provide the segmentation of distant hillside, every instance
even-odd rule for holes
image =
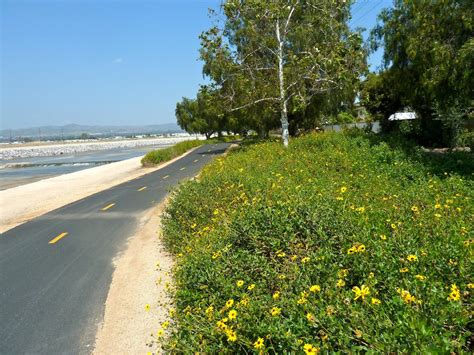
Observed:
[[[184,132],[176,123],[168,123],[166,124],[162,124],[142,126],[135,126],[131,125],[127,126],[114,126],[84,125],[72,124],[61,126],[46,126],[17,129],[6,129],[0,130],[0,137],[2,140],[6,140],[10,139],[10,135],[14,139],[21,137],[24,138],[37,138],[41,136],[45,138],[64,137],[77,137],[85,133],[91,136],[99,136],[104,137],[118,135],[149,134],[172,133]]]

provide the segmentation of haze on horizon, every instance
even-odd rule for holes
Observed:
[[[200,83],[204,82],[202,75],[202,63],[198,60],[199,34],[211,26],[207,8],[216,8],[221,0],[159,0],[155,1],[73,0],[2,0],[1,5],[1,39],[2,43],[1,76],[0,129],[13,129],[40,126],[76,124],[87,125],[149,125],[175,123],[174,111],[176,103],[184,96],[193,97]],[[372,28],[381,9],[391,5],[391,0],[357,0],[353,7],[353,27]],[[380,52],[372,56],[370,60],[373,68],[380,64]]]

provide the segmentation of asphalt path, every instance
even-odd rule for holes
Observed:
[[[8,231],[0,235],[0,354],[87,354],[93,350],[96,332],[104,314],[106,299],[113,273],[113,259],[124,249],[128,237],[132,235],[143,212],[160,202],[181,180],[195,176],[203,166],[215,156],[223,153],[229,144],[222,143],[201,147],[186,156],[159,170],[88,197],[58,209]],[[66,195],[68,191],[57,191]]]

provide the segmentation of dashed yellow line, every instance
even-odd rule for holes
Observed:
[[[166,179],[170,176],[168,175],[167,175],[162,178],[162,179]]]
[[[114,203],[112,203],[102,208],[101,211],[106,211],[111,208],[116,204]]]
[[[145,186],[140,188],[136,191],[140,192],[143,191],[148,187]]]
[[[186,169],[186,167],[183,167],[179,170],[182,171]]]
[[[64,232],[60,234],[56,237],[49,241],[49,244],[53,244],[57,242],[61,239],[68,235],[68,233],[66,232]]]
[[[197,159],[193,161],[194,163],[198,162],[198,159]]]

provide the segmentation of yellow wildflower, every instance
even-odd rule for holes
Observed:
[[[473,289],[474,287],[474,283],[468,283],[467,286],[469,289]]]
[[[318,347],[315,347],[311,344],[305,344],[303,348],[305,354],[318,354],[320,350]]]
[[[320,291],[321,289],[320,285],[312,285],[310,288],[310,292],[311,292],[315,293]]]
[[[412,255],[409,255],[407,256],[407,260],[411,262],[417,261],[418,259],[416,255],[410,254]]]
[[[357,248],[354,246],[353,246],[347,250],[347,254],[351,255],[352,254],[356,253],[357,252]]]
[[[163,329],[159,329],[157,332],[157,337],[162,337],[164,334],[164,330]]]
[[[410,294],[410,292],[406,290],[398,289],[397,288],[397,292],[400,293],[401,296],[404,302],[408,304],[417,302],[417,300],[415,296]]]
[[[364,244],[360,244],[357,248],[357,252],[365,252],[366,248]]]
[[[440,209],[441,208],[441,204],[437,203],[436,205],[435,203],[435,209]]]
[[[227,340],[231,342],[235,342],[237,339],[237,337],[236,332],[231,329],[226,330]]]
[[[349,272],[349,270],[347,269],[342,269],[338,271],[338,274],[339,278],[343,278],[347,276]]]
[[[302,264],[303,263],[306,263],[310,261],[310,258],[309,257],[305,257],[301,259]]]
[[[305,304],[307,301],[307,299],[303,297],[302,297],[298,299],[297,303],[301,305],[301,304]]]
[[[355,294],[355,296],[354,300],[356,300],[360,298],[364,299],[364,297],[370,294],[370,290],[368,286],[363,285],[359,288],[358,286],[354,286],[352,290]]]
[[[169,325],[169,321],[166,321],[161,324],[161,325],[163,329],[167,329]]]
[[[406,267],[405,267],[403,269],[402,267],[399,271],[401,272],[399,273],[405,273],[409,271],[410,270]]]
[[[221,320],[216,323],[216,324],[218,328],[225,331],[227,328],[227,326],[224,321]]]
[[[270,311],[271,315],[273,316],[277,316],[281,314],[281,308],[275,307],[273,307]]]
[[[343,197],[342,196],[338,196],[337,195],[336,200],[341,201],[343,200]]]
[[[208,315],[208,316],[213,313],[214,309],[214,308],[213,306],[209,306],[205,311],[206,315]]]
[[[421,281],[422,281],[426,280],[426,276],[418,274],[414,276],[416,277],[415,278]]]
[[[226,303],[226,307],[228,308],[232,307],[233,303],[234,305],[234,301],[233,299],[229,299]]]
[[[380,300],[376,298],[372,298],[371,301],[372,304],[375,305],[380,305],[381,303],[381,301]]]
[[[311,322],[313,322],[315,319],[314,315],[311,313],[307,313],[306,316],[307,320]]]
[[[343,279],[339,279],[336,284],[337,287],[341,287],[345,286],[345,281]]]
[[[255,288],[255,284],[251,284],[246,288],[249,290],[253,290]]]
[[[343,186],[344,187],[341,187],[340,191],[341,193],[345,193],[347,191],[347,187]]]
[[[392,223],[391,226],[391,227],[394,231],[397,227],[396,224]]]
[[[416,213],[420,211],[419,210],[417,206],[413,206],[412,205],[411,210]]]
[[[254,343],[254,345],[253,343],[255,349],[262,349],[264,346],[264,339],[259,337]]]
[[[461,296],[459,288],[455,285],[457,284],[452,284],[451,287],[451,291],[448,298],[449,301],[456,301],[460,300],[460,296]]]
[[[239,304],[244,306],[248,305],[249,301],[249,298],[248,297],[244,297],[239,303]]]
[[[286,253],[282,251],[277,251],[276,255],[278,256],[276,257],[281,257],[281,258],[286,256]]]
[[[151,307],[149,304],[146,304],[145,307],[145,311],[150,311]]]
[[[443,215],[437,213],[433,215],[437,218],[441,218],[442,216]]]
[[[272,298],[276,300],[277,299],[280,297],[280,293],[281,292],[277,291],[272,295]]]
[[[237,315],[238,314],[236,310],[232,309],[234,310],[229,311],[228,316],[228,318],[232,320],[235,319],[236,319]]]
[[[387,238],[387,236],[383,234],[381,234],[380,237],[381,240],[386,240]]]
[[[238,287],[242,287],[244,285],[244,281],[242,280],[238,280],[236,283],[236,284]]]

